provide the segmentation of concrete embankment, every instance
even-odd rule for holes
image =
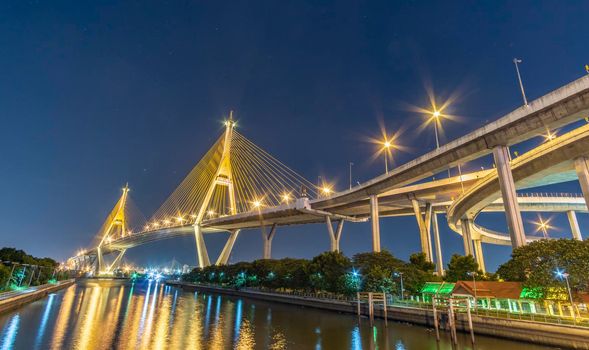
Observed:
[[[564,348],[589,350],[589,328],[530,321],[472,315],[474,333],[483,335]],[[166,284],[177,286],[188,291],[199,291],[211,293],[218,293],[233,296],[288,304],[305,307],[310,307],[339,312],[356,314],[357,310],[356,304],[352,302],[290,295],[250,290],[238,290],[222,288],[211,286],[198,285],[174,281],[170,281]],[[407,322],[433,328],[433,311],[419,308],[393,306],[389,306],[387,315],[388,319],[401,322]],[[457,330],[464,332],[469,332],[467,314],[458,313],[457,318]],[[382,309],[375,308],[375,316],[381,318],[385,317]],[[363,307],[362,313],[367,315],[367,308]]]
[[[51,293],[55,292],[68,287],[75,283],[74,279],[63,281],[61,281],[55,284],[47,284],[27,289],[20,291],[8,292],[0,294],[0,314],[6,312],[13,310],[31,302],[35,301],[44,297]]]

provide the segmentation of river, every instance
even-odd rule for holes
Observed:
[[[447,335],[437,344],[433,331],[422,327],[390,322],[386,328],[381,320],[372,329],[365,318],[359,325],[356,316],[247,299],[233,298],[221,295],[187,292],[155,282],[97,281],[87,280],[9,313],[0,315],[0,350],[17,349],[379,349],[453,349]],[[456,349],[519,349],[526,350],[547,348],[528,344],[479,336],[476,337],[476,347],[471,346],[467,334],[459,334],[460,342]]]

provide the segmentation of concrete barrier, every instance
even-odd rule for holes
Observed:
[[[40,299],[49,294],[68,287],[75,283],[74,279],[63,281],[61,281],[56,284],[48,284],[36,287],[30,290],[25,290],[19,293],[11,293],[9,297],[0,300],[0,314],[16,309],[26,304]]]

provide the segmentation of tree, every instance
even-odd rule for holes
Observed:
[[[392,293],[396,291],[396,287],[392,279],[393,273],[400,270],[404,265],[403,261],[394,257],[389,251],[385,250],[378,252],[360,253],[353,256],[353,264],[355,268],[358,268],[363,280],[362,290],[367,291]]]
[[[410,255],[410,264],[416,268],[417,269],[425,272],[432,273],[435,269],[435,265],[433,262],[427,261],[426,255],[423,253],[415,253]]]
[[[2,290],[6,284],[10,276],[10,268],[9,268],[2,264],[0,264],[0,290]]]
[[[555,271],[566,271],[569,275],[569,280],[571,287],[574,291],[589,291],[589,247],[589,241],[582,241],[569,239],[539,240],[513,250],[511,259],[499,267],[497,274],[503,279],[510,281],[522,281],[526,287],[538,289],[543,295],[551,288],[564,288],[564,282],[558,278]]]
[[[325,252],[313,258],[310,264],[309,269],[310,274],[309,279],[313,288],[335,293],[342,293],[345,289],[345,276],[351,266],[350,260],[340,252]]]
[[[446,274],[446,280],[451,282],[455,282],[459,280],[472,280],[470,273],[474,272],[476,273],[475,278],[478,279],[483,279],[484,274],[479,269],[478,263],[477,263],[472,255],[464,256],[454,254],[448,264]]]

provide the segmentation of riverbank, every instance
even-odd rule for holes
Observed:
[[[23,290],[7,292],[0,294],[0,314],[13,310],[31,302],[35,301],[44,297],[50,293],[52,293],[68,287],[75,283],[74,278],[69,280],[61,281],[54,284],[49,284],[28,288]]]
[[[566,325],[561,325],[523,320],[506,319],[489,316],[472,315],[474,334],[497,337],[531,343],[565,348],[589,350],[589,328]],[[356,314],[356,303],[344,300],[322,299],[304,296],[298,296],[252,290],[239,290],[229,289],[212,286],[197,285],[178,281],[166,281],[168,285],[176,286],[188,291],[200,291],[274,302],[333,311],[351,314]],[[434,323],[433,311],[425,309],[405,306],[388,306],[387,318],[391,321],[407,322],[432,328]],[[463,332],[469,332],[467,315],[458,313],[456,317],[457,330]],[[376,308],[375,317],[384,318],[384,310]],[[361,313],[366,314],[367,310],[363,309]]]

